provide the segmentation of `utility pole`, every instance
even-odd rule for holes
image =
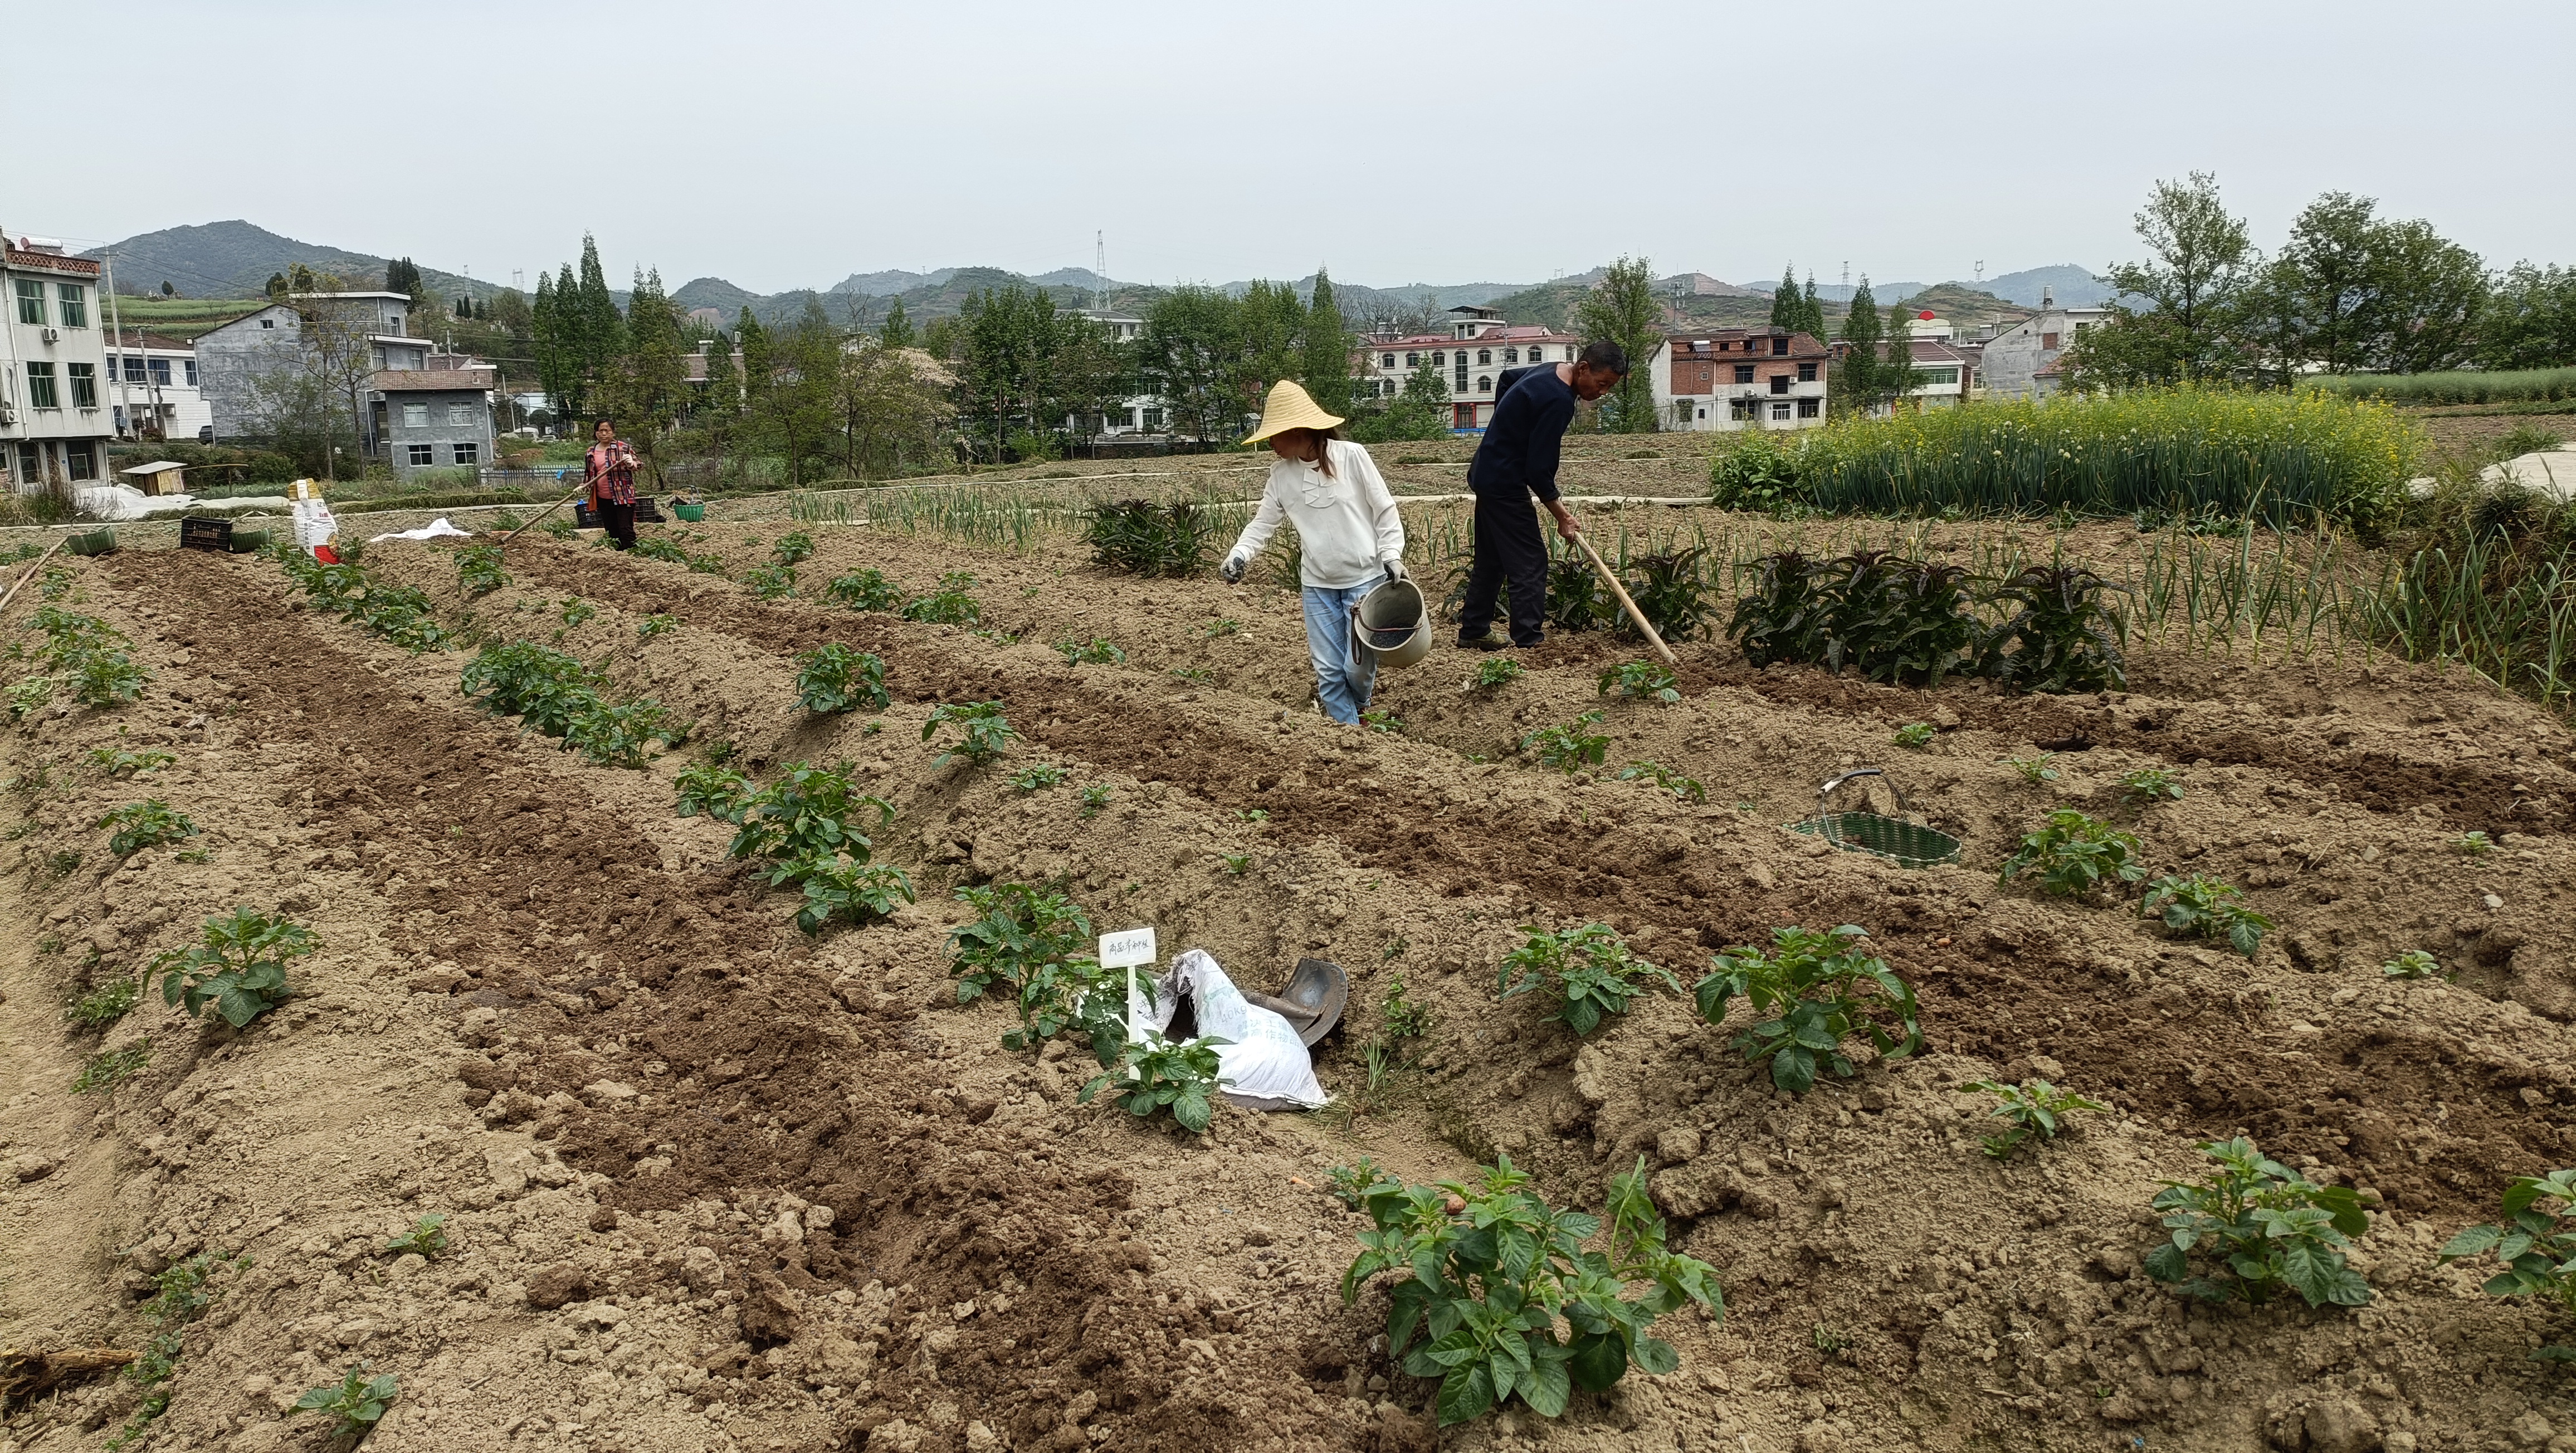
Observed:
[[[112,251],[105,251],[103,255],[108,307],[111,319],[111,334],[117,344],[117,351],[111,365],[115,372],[117,409],[124,422],[126,430],[139,439],[140,433],[131,413],[124,371],[125,344],[121,324],[121,314],[116,301]]]
[[[1974,265],[1974,275],[1977,282],[1982,283],[1983,279],[1983,263],[1982,259],[1977,259]]]
[[[1097,310],[1106,315],[1105,230],[1095,230],[1095,297]]]

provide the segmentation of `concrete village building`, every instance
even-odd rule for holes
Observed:
[[[1663,430],[1731,432],[1754,429],[1781,431],[1823,427],[1826,416],[1829,352],[1824,344],[1809,334],[1776,327],[1718,329],[1667,338],[1649,361],[1657,417]]]
[[[110,404],[107,354],[97,312],[101,262],[66,255],[62,244],[44,238],[0,237],[0,369],[0,478],[13,493],[96,484],[104,478],[108,447],[117,431]]]
[[[1495,380],[1505,369],[1537,363],[1574,362],[1584,345],[1581,336],[1534,326],[1510,326],[1496,309],[1474,306],[1451,308],[1448,332],[1366,339],[1357,374],[1361,397],[1391,398],[1400,393],[1406,378],[1420,368],[1438,370],[1452,398],[1454,430],[1481,430],[1490,422],[1496,402]]]

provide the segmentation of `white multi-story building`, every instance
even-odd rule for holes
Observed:
[[[97,290],[102,263],[67,255],[60,243],[38,238],[0,236],[0,308],[7,309],[0,333],[0,476],[15,493],[96,483],[104,477],[107,449],[116,431],[107,396],[107,356],[97,315]]]
[[[118,435],[123,438],[195,440],[213,424],[212,409],[203,396],[193,344],[130,328],[112,337],[107,363],[113,384],[109,391]]]
[[[1678,431],[1794,430],[1824,426],[1829,383],[1827,346],[1809,334],[1776,327],[1719,329],[1666,339],[1650,361],[1653,398],[1661,428]]]
[[[2062,352],[2084,333],[2107,323],[2113,315],[2108,308],[2060,308],[2045,291],[2040,313],[2000,333],[1984,345],[1978,367],[1989,398],[2016,398],[2052,392],[2062,373],[2056,366]]]
[[[1454,430],[1481,430],[1490,423],[1496,402],[1495,381],[1506,369],[1532,364],[1573,362],[1584,346],[1581,336],[1540,327],[1509,325],[1498,310],[1474,305],[1448,309],[1451,319],[1447,333],[1364,339],[1358,375],[1362,397],[1393,398],[1413,372],[1426,368],[1438,371],[1451,396]]]

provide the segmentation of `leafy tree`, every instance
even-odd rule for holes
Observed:
[[[2522,260],[2495,279],[2487,306],[2482,310],[2478,335],[2478,362],[2489,369],[2531,369],[2576,365],[2576,268],[2544,267]]]
[[[1779,286],[1774,293],[1769,319],[1770,326],[1793,329],[1800,327],[1803,316],[1802,302],[1795,279],[1793,266],[1784,265],[1784,272]]]
[[[2242,219],[2227,214],[2213,174],[2193,172],[2185,182],[2158,181],[2146,209],[2135,215],[2135,229],[2152,256],[2146,261],[2114,265],[2104,277],[2119,293],[2110,305],[2111,319],[2076,341],[2074,370],[2081,385],[2123,386],[2234,379],[2251,370],[2238,332],[2259,275],[2260,259]],[[2126,302],[2129,295],[2144,299],[2144,308]]]
[[[900,296],[893,299],[879,330],[880,341],[890,348],[907,348],[914,345],[916,333],[906,313]]]
[[[1603,278],[1579,303],[1575,315],[1576,328],[1590,339],[1616,342],[1627,354],[1631,370],[1606,401],[1601,416],[1604,427],[1618,432],[1653,432],[1659,427],[1653,405],[1650,359],[1663,340],[1659,324],[1661,309],[1655,297],[1651,265],[1645,257],[1622,257],[1607,269]]]
[[[1351,358],[1357,343],[1339,309],[1327,270],[1319,266],[1305,320],[1301,380],[1312,398],[1329,413],[1346,416],[1352,412]]]
[[[1883,335],[1880,319],[1867,276],[1863,275],[1853,294],[1841,336],[1848,347],[1832,386],[1833,401],[1854,412],[1865,412],[1883,399],[1879,383],[1879,350]]]
[[[1800,298],[1799,321],[1795,326],[1797,331],[1805,332],[1821,341],[1826,335],[1826,322],[1822,303],[1817,292],[1812,270],[1803,287]]]
[[[1900,401],[1924,382],[1923,372],[1912,365],[1911,344],[1912,314],[1903,306],[1890,306],[1884,329],[1884,353],[1875,370],[1874,382],[1882,398],[1891,402]]]
[[[284,297],[289,290],[289,281],[283,272],[273,272],[265,285],[266,295],[273,299]]]
[[[1237,305],[1221,291],[1201,285],[1181,285],[1157,297],[1147,308],[1136,362],[1148,390],[1165,398],[1173,432],[1208,442],[1229,440],[1240,432],[1243,410],[1236,384],[1241,342]]]
[[[628,346],[624,357],[611,365],[598,390],[602,414],[616,418],[623,436],[634,446],[653,480],[660,481],[667,435],[690,399],[686,377],[685,347],[679,311],[666,295],[657,270],[638,271],[622,331]]]
[[[1425,365],[1409,373],[1399,394],[1384,407],[1363,414],[1354,421],[1353,438],[1365,443],[1449,438],[1454,419],[1450,392],[1441,370]]]
[[[1307,311],[1290,285],[1255,280],[1236,303],[1238,350],[1236,355],[1235,384],[1243,415],[1258,414],[1272,382],[1299,378],[1304,368],[1303,341]]]
[[[843,472],[853,477],[883,477],[929,461],[939,450],[957,411],[950,398],[956,378],[919,349],[894,347],[863,337],[842,351],[833,398],[841,439]]]
[[[2460,367],[2475,356],[2475,326],[2490,293],[2483,262],[2475,253],[2436,234],[2427,221],[2416,219],[2382,225],[2376,239],[2379,286],[2373,314],[2377,346],[2374,362],[2381,371],[2400,373],[2432,372]]]

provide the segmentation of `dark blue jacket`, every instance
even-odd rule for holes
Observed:
[[[1498,378],[1498,403],[1470,466],[1468,481],[1476,495],[1508,500],[1521,498],[1524,491],[1545,503],[1559,499],[1556,481],[1562,438],[1574,417],[1576,399],[1571,387],[1557,376],[1556,365],[1541,363],[1504,371]]]

